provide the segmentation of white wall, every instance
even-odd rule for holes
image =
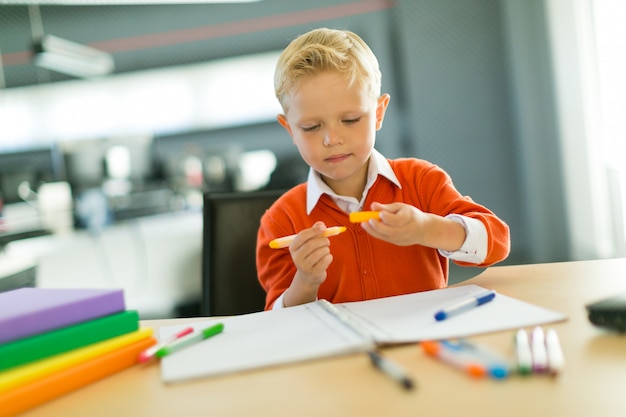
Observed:
[[[618,163],[615,158],[620,156],[618,144],[626,144],[626,131],[622,130],[619,139],[609,128],[612,114],[619,113],[619,119],[623,120],[624,102],[626,94],[626,87],[620,92],[616,84],[603,86],[603,82],[613,82],[608,78],[601,78],[601,72],[612,69],[601,66],[602,53],[610,53],[616,63],[622,61],[622,68],[626,69],[623,61],[626,54],[626,32],[623,19],[626,15],[626,7],[611,0],[546,0],[546,5],[552,65],[555,88],[557,118],[568,219],[569,239],[568,243],[572,260],[605,258],[617,256],[619,244],[618,225],[623,225],[622,213],[614,213],[614,198],[620,198],[619,176],[612,176],[613,167],[624,167],[624,153]],[[605,51],[598,35],[604,31],[611,33],[613,44],[612,51]],[[622,106],[606,101],[608,94],[621,95]],[[610,19],[598,20],[601,11],[606,18],[611,11],[615,14]],[[623,80],[624,72],[618,77]]]
[[[6,248],[6,255],[17,258],[32,257],[37,264],[37,286],[49,288],[123,288],[127,308],[138,311],[142,319],[171,317],[175,312],[177,306],[200,300],[201,293],[202,243],[202,212],[181,212],[142,218],[129,222],[117,224],[106,229],[98,236],[83,230],[11,242]]]

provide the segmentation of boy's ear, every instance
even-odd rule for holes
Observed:
[[[376,111],[376,130],[379,130],[382,126],[386,110],[389,104],[390,100],[390,94],[382,94],[378,99]]]
[[[281,126],[286,129],[290,136],[293,136],[291,128],[285,116],[286,115],[280,114],[277,115],[277,120]]]

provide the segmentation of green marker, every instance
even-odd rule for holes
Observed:
[[[517,369],[519,373],[524,375],[532,373],[532,354],[530,346],[530,343],[527,332],[523,329],[519,329],[515,336],[515,346],[517,362]]]
[[[218,323],[216,324],[197,332],[194,332],[175,341],[161,348],[156,352],[155,357],[161,358],[166,356],[179,350],[216,335],[222,332],[224,328],[223,323]]]

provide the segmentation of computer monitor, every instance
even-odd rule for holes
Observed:
[[[31,188],[36,190],[38,186],[45,182],[57,181],[62,179],[63,173],[61,157],[57,149],[53,147],[43,147],[41,148],[35,148],[23,149],[15,151],[0,151],[0,193],[5,204],[17,203],[23,201],[18,191],[19,186],[23,182],[27,182]]]

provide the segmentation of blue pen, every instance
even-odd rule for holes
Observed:
[[[466,300],[464,300],[456,304],[450,306],[436,313],[434,317],[437,321],[441,321],[463,312],[474,308],[493,300],[496,294],[493,290],[486,293],[476,296],[474,296]]]

